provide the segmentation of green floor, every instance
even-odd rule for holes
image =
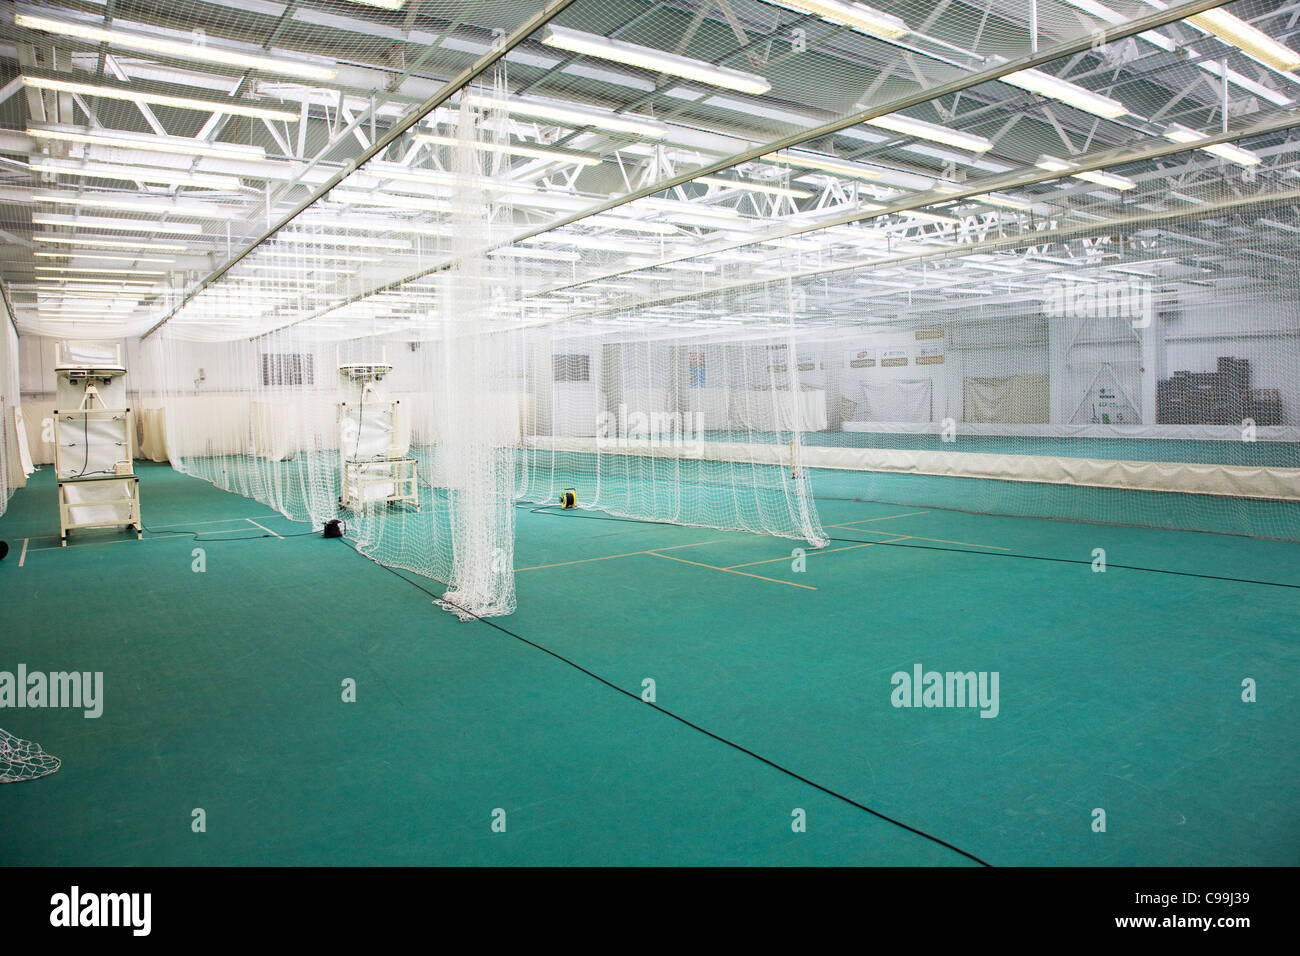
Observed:
[[[519,511],[518,612],[500,623],[636,694],[653,677],[660,706],[827,787],[995,864],[1243,865],[1300,863],[1299,589],[1121,569],[1120,564],[1300,585],[1300,544],[831,500],[819,504],[835,550],[809,555],[805,572],[791,570],[791,542],[749,535]],[[0,529],[14,550],[0,566],[0,669],[104,671],[105,713],[95,721],[69,710],[0,710],[0,727],[40,743],[65,761],[54,776],[0,788],[0,864],[971,864],[964,856],[828,795],[610,688],[550,656],[482,623],[463,624],[431,606],[427,596],[338,542],[314,536],[221,541],[147,535],[143,542],[87,531],[59,550],[53,485],[48,467],[13,497]],[[155,465],[140,468],[146,524],[238,535],[305,530],[257,504]],[[892,707],[890,674],[924,669],[997,671],[1001,713]],[[817,492],[852,498],[850,477],[816,475]],[[1103,547],[1111,568],[992,555],[1038,555],[1088,562]],[[1258,681],[1258,703],[1241,702],[1242,679]],[[358,702],[340,702],[343,679],[357,680]],[[807,811],[807,833],[791,831],[793,809]],[[206,833],[191,832],[193,808],[206,810]],[[1093,808],[1106,810],[1107,832],[1092,832]],[[206,572],[191,570],[195,546],[206,549]],[[506,811],[507,832],[492,832],[493,809]]]

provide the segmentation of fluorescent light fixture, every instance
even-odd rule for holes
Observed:
[[[897,39],[911,32],[905,22],[897,17],[874,9],[861,3],[838,0],[773,0],[777,5],[798,11],[813,14],[833,23],[847,26],[871,35],[886,39]]]
[[[412,244],[407,240],[388,239],[373,237],[333,234],[309,234],[286,232],[278,232],[274,238],[276,243],[338,245],[388,249],[395,250],[409,250]]]
[[[548,244],[565,245],[607,252],[618,252],[645,253],[648,247],[644,244],[621,240],[570,233],[549,232],[523,240],[524,244]]]
[[[1058,158],[1044,155],[1040,157],[1036,164],[1039,168],[1053,172],[1068,172],[1073,178],[1120,190],[1134,189],[1136,184],[1131,180],[1125,177],[1100,171],[1090,171],[1074,173],[1069,171],[1076,168],[1074,164]]]
[[[492,178],[466,177],[447,171],[428,169],[411,169],[391,164],[373,162],[361,168],[361,174],[382,180],[396,180],[447,186],[469,183],[488,191],[528,194],[536,194],[541,191],[538,186],[518,181],[505,181]]]
[[[770,91],[771,85],[760,76],[714,65],[657,49],[558,26],[551,25],[543,29],[542,42],[549,46],[645,69],[654,72],[660,72],[744,93],[761,95]]]
[[[674,235],[680,232],[677,227],[668,223],[631,219],[615,215],[599,214],[579,220],[578,225],[589,225],[601,228],[608,228],[639,232],[657,235]]]
[[[494,256],[574,262],[579,261],[583,258],[581,254],[574,252],[525,248],[504,247],[490,252],[489,255]]]
[[[162,202],[152,202],[143,197],[132,198],[123,192],[118,199],[108,196],[53,193],[32,193],[31,201],[65,205],[85,206],[97,208],[147,213],[154,215],[174,215],[193,218],[231,219],[234,211],[196,203]]]
[[[142,263],[156,263],[163,264],[176,262],[174,258],[161,257],[121,256],[95,252],[85,252],[73,250],[59,252],[37,251],[31,254],[35,257],[58,259],[64,259],[71,258],[92,260],[97,262],[108,261]]]
[[[480,150],[527,157],[548,161],[568,163],[585,166],[599,165],[603,160],[599,155],[583,152],[514,143],[473,142],[468,144]],[[414,138],[418,142],[454,147],[460,145],[460,141],[454,137],[426,134],[417,134]]]
[[[240,268],[250,270],[272,270],[280,273],[287,272],[291,270],[296,273],[355,275],[357,270],[352,269],[324,267],[305,262],[290,265],[284,264],[261,263],[244,261],[240,263]],[[252,278],[265,279],[273,279],[277,277],[256,276]]]
[[[1074,178],[1111,188],[1123,191],[1135,188],[1135,182],[1125,177],[1097,170],[1072,174]]]
[[[191,250],[189,246],[176,243],[144,243],[112,240],[107,238],[81,237],[39,234],[32,237],[35,241],[42,242],[114,249],[182,252]],[[93,255],[89,252],[83,253],[74,250],[66,254],[73,255]]]
[[[342,189],[336,188],[329,193],[328,201],[351,205],[368,205],[388,208],[407,209],[446,213],[450,213],[453,207],[451,201],[409,196],[402,196],[370,191]],[[391,228],[404,228],[406,224],[399,222],[393,222]]]
[[[213,113],[245,116],[250,118],[295,123],[300,119],[298,113],[280,109],[257,106],[245,100],[225,99],[204,99],[170,94],[128,85],[112,85],[105,83],[89,83],[62,79],[55,76],[24,72],[21,77],[23,85],[32,88],[95,97],[123,100],[141,104],[157,105]]]
[[[133,282],[120,280],[98,279],[94,280],[58,279],[47,277],[37,277],[37,291],[56,292],[65,289],[69,291],[92,291],[121,293],[126,290],[148,290],[157,288],[157,284],[148,282]],[[59,283],[42,285],[38,283]]]
[[[951,217],[935,214],[920,210],[904,210],[900,214],[907,217],[921,221],[939,224],[956,226],[960,224],[959,220]]]
[[[200,235],[203,231],[201,225],[190,223],[164,223],[155,221],[97,217],[73,216],[37,213],[32,215],[32,222],[39,225],[66,226],[82,229],[95,229],[143,232],[155,232],[179,235]]]
[[[171,170],[101,163],[88,163],[83,165],[41,159],[32,162],[29,167],[32,171],[71,177],[140,182],[233,191],[240,189],[241,181],[238,177],[186,172],[182,170]]]
[[[1091,91],[1071,82],[1035,69],[1029,69],[1011,73],[1001,77],[1001,81],[1024,90],[1054,99],[1080,110],[1109,119],[1114,119],[1127,115],[1128,109],[1121,102]]]
[[[996,193],[985,193],[975,195],[969,198],[988,204],[1020,211],[1027,211],[1033,209],[1033,204],[1027,201]]]
[[[1300,68],[1300,54],[1270,37],[1263,32],[1221,9],[1212,9],[1186,18],[1187,22],[1200,29],[1241,50],[1249,56],[1276,70],[1290,72]]]
[[[805,190],[759,183],[747,180],[731,179],[708,175],[699,177],[693,181],[701,184],[720,187],[761,193],[795,199],[804,199],[811,198],[813,194]]]
[[[111,268],[90,268],[78,267],[44,266],[35,266],[35,272],[67,272],[116,275],[141,275],[164,276],[169,273],[161,271],[151,271],[131,269]]]
[[[901,114],[893,113],[867,120],[868,124],[918,138],[924,139],[974,152],[982,152],[992,148],[992,142],[984,137],[950,129],[940,125],[919,120]]]
[[[1261,159],[1258,155],[1246,149],[1225,143],[1196,147],[1203,151],[1243,166],[1252,166],[1260,163]],[[1174,142],[1182,144],[1193,144],[1207,136],[1174,123],[1162,135]]]
[[[1073,168],[1073,164],[1052,156],[1042,155],[1038,160],[1035,165],[1039,168],[1049,171],[1056,172],[1064,172]]]
[[[643,117],[563,104],[555,104],[523,99],[493,97],[473,94],[468,97],[469,106],[487,110],[500,110],[508,113],[550,120],[559,124],[577,128],[594,127],[604,132],[616,132],[644,138],[660,139],[666,136],[667,128],[663,123]]]
[[[348,0],[351,2],[386,10],[393,11],[400,10],[404,5],[407,0]]]
[[[237,68],[319,81],[331,81],[338,74],[335,69],[308,63],[247,54],[225,49],[103,28],[83,23],[76,23],[19,13],[14,18],[15,25],[57,35],[198,62],[229,66]]]
[[[239,160],[256,161],[266,159],[263,147],[224,143],[210,143],[179,137],[139,134],[105,129],[87,130],[69,127],[28,127],[25,133],[33,138],[125,149],[136,149],[169,154]]]
[[[678,271],[685,271],[702,273],[715,272],[717,267],[713,264],[689,262],[685,261],[679,262],[662,262],[652,259],[645,259],[629,258],[627,261],[629,265],[668,269]]]
[[[270,258],[287,258],[295,260],[295,264],[300,264],[305,268],[312,268],[311,261],[315,259],[338,262],[376,263],[386,261],[379,257],[351,255],[324,249],[306,252],[288,251],[269,249],[260,249],[255,252],[259,257]]]
[[[633,205],[639,205],[648,209],[694,216],[700,218],[709,218],[734,224],[734,221],[741,218],[739,213],[732,209],[722,207],[708,206],[678,200],[666,199],[655,197],[647,197],[636,201]]]
[[[766,158],[802,168],[814,169],[839,174],[850,178],[867,179],[879,179],[882,174],[879,170],[827,156],[794,150],[788,150],[769,154]]]

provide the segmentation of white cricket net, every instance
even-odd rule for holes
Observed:
[[[763,289],[765,304],[748,299],[744,309],[733,308],[724,296],[707,297],[685,306],[641,308],[558,324],[531,335],[528,365],[528,413],[525,420],[525,499],[556,502],[562,492],[572,489],[580,506],[645,520],[765,533],[825,544],[802,461],[802,432],[824,427],[825,409],[819,394],[800,389],[788,284]]]
[[[21,487],[25,478],[19,447],[19,438],[15,414],[20,408],[20,391],[17,335],[9,319],[6,306],[0,301],[0,516],[6,512],[9,498],[16,487]]]

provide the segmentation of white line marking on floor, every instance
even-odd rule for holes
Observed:
[[[160,529],[186,527],[192,525],[200,525],[220,523],[227,523],[244,521],[253,519],[238,517],[233,517],[224,519],[216,519],[208,521],[196,522],[186,522],[167,525],[157,525],[153,528]],[[282,516],[274,515],[265,515],[253,516],[257,518],[266,519]]]
[[[24,538],[22,551],[20,555],[18,566],[23,567],[28,549],[28,538]]]
[[[279,539],[283,539],[282,536],[274,532],[250,518],[247,519],[247,521],[255,526]]]

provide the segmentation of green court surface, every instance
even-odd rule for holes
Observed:
[[[847,472],[813,475],[830,547],[798,557],[796,541],[521,506],[518,512],[517,613],[493,623],[461,623],[396,574],[250,500],[158,466],[140,465],[145,526],[204,535],[81,533],[60,550],[51,469],[14,495],[0,528],[13,550],[0,567],[0,670],[104,672],[103,716],[65,709],[0,710],[0,727],[63,758],[57,774],[0,788],[0,863],[46,865],[444,864],[489,865],[975,865],[973,860],[900,822],[994,865],[1248,865],[1300,863],[1300,702],[1300,544],[1205,533],[986,515],[874,501],[887,486]],[[986,720],[976,708],[895,708],[891,674],[924,670],[998,673],[998,715]],[[645,679],[653,679],[658,705],[695,728],[639,700]],[[346,678],[356,680],[356,703],[340,700]],[[1257,681],[1257,702],[1242,702],[1245,679]],[[206,811],[206,832],[191,831],[194,809]],[[795,809],[806,811],[806,833],[791,829]],[[1106,811],[1106,832],[1093,832],[1094,809]],[[506,832],[492,831],[496,809],[505,810]],[[1092,569],[1099,547],[1109,567]]]

